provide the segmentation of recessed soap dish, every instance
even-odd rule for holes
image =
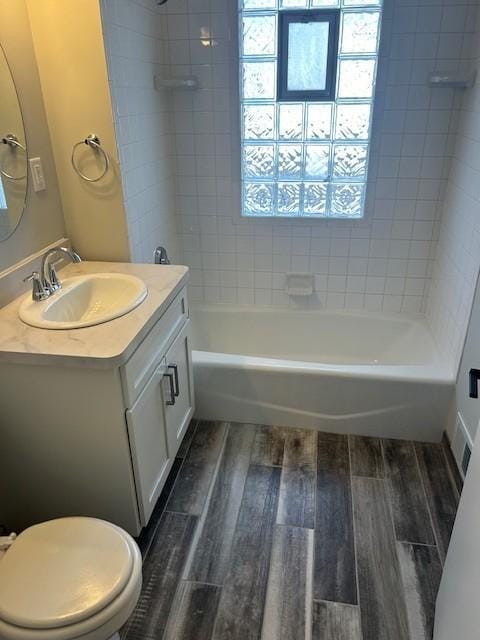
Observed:
[[[314,291],[314,275],[310,273],[286,273],[286,294],[292,296],[305,296],[305,297],[313,295]]]

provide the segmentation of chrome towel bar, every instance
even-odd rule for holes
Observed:
[[[78,175],[84,180],[88,182],[93,183],[100,181],[105,176],[109,169],[110,162],[107,154],[101,145],[101,142],[97,135],[92,133],[83,140],[75,144],[72,149],[71,162],[73,168]],[[86,175],[79,169],[75,159],[75,153],[78,147],[84,144],[91,148],[93,151],[102,155],[105,167],[99,176],[93,178]]]

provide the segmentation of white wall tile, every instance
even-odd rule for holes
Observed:
[[[154,90],[153,78],[166,72],[167,65],[165,31],[162,26],[168,18],[160,15],[154,4],[132,0],[101,0],[102,16],[106,42],[106,50],[123,184],[126,202],[128,228],[132,259],[139,262],[152,262],[154,248],[160,244],[165,245],[172,260],[177,261],[181,258],[176,228],[173,159],[171,139],[171,108],[168,94]],[[168,16],[179,37],[184,31],[180,32],[182,21],[178,15]],[[193,129],[187,114],[181,114],[178,121],[185,130]],[[184,232],[191,234],[197,231],[194,224],[181,221]]]
[[[454,70],[469,57],[474,6],[460,0],[393,0],[385,6],[366,217],[364,221],[244,220],[240,216],[238,94],[235,43],[237,0],[172,0],[160,9],[140,0],[102,0],[114,106],[134,258],[147,260],[153,238],[169,237],[175,246],[175,212],[183,260],[193,268],[191,299],[252,304],[296,305],[284,292],[285,272],[294,270],[314,272],[317,292],[308,305],[410,313],[425,310],[439,345],[454,358],[459,356],[480,260],[480,227],[475,215],[480,199],[480,100],[478,87],[459,98],[459,92],[427,88],[426,81],[431,70]],[[195,92],[152,92],[152,72],[170,75],[196,75],[201,87]],[[207,27],[216,44],[211,48],[201,41]],[[478,66],[477,51],[471,65]]]
[[[426,282],[429,292],[427,308],[427,317],[439,347],[450,360],[455,369],[460,359],[471,309],[477,276],[480,266],[480,247],[476,239],[480,236],[480,220],[478,214],[480,203],[480,135],[480,89],[478,82],[473,89],[461,93],[455,102],[459,110],[454,112],[451,120],[456,122],[453,157],[444,198],[438,245],[431,283]],[[464,6],[446,6],[443,11],[442,23],[448,34],[472,29],[478,24],[477,20],[468,18],[470,7]],[[480,61],[480,48],[477,30],[475,39],[471,40],[472,50],[462,49],[463,67],[477,69]],[[444,135],[430,141],[430,150],[439,155],[447,143]],[[455,38],[445,35],[445,45],[455,43]]]

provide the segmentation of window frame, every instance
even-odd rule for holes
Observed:
[[[341,13],[340,9],[304,9],[300,10],[283,10],[278,12],[277,75],[277,91],[276,102],[334,102],[336,98],[336,92],[338,61],[338,53]],[[289,26],[293,23],[309,23],[311,22],[329,23],[329,29],[325,90],[288,90],[288,83]]]

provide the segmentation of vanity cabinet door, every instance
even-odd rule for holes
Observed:
[[[142,525],[146,525],[154,508],[167,477],[170,468],[166,437],[163,389],[163,380],[165,369],[163,362],[152,376],[134,405],[126,414],[140,516]]]
[[[169,455],[173,458],[176,454],[187,429],[194,411],[193,374],[192,368],[190,342],[190,320],[185,325],[166,354],[166,370],[167,374],[164,379],[164,397],[166,401],[165,407],[166,429]]]

